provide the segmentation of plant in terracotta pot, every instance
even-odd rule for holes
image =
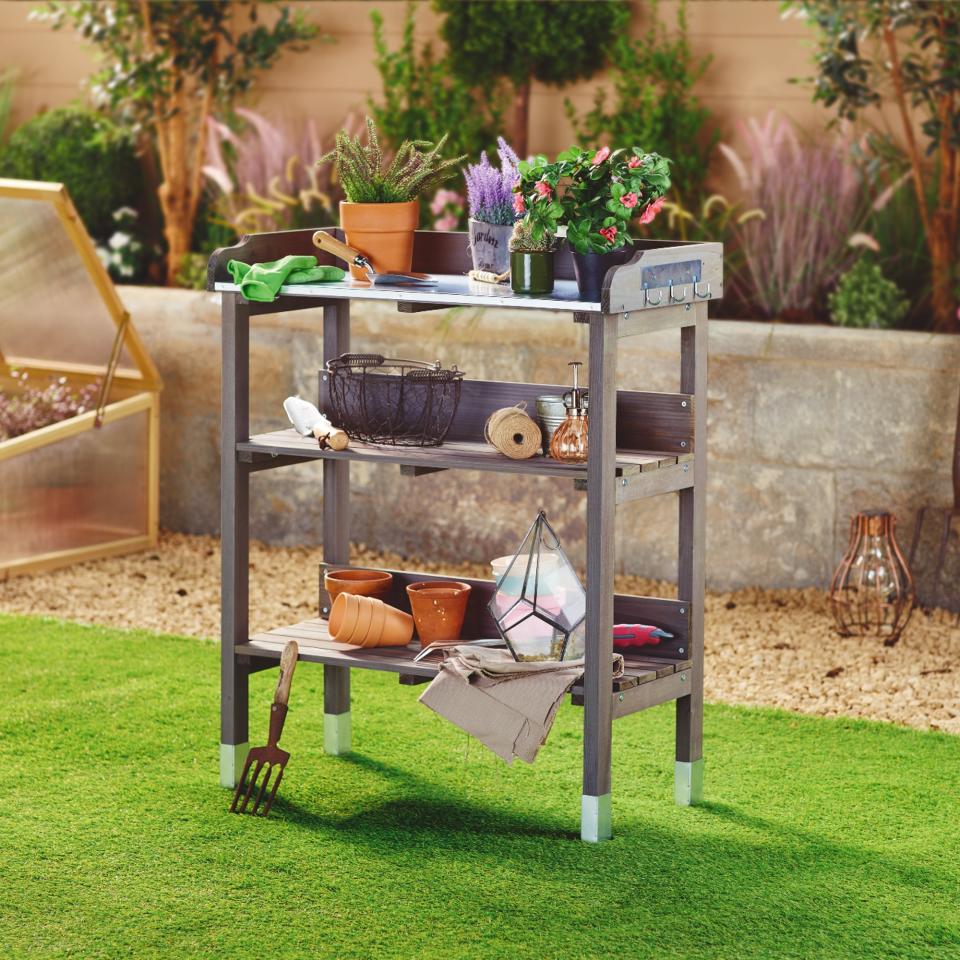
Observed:
[[[557,242],[557,230],[564,211],[557,198],[559,171],[557,164],[549,164],[544,156],[539,156],[531,161],[521,161],[518,165],[518,178],[513,187],[514,212],[521,217],[514,226],[509,245],[510,252],[511,285],[514,292],[540,295],[552,292],[554,284],[553,260]]]
[[[574,266],[581,297],[592,302],[600,301],[604,277],[610,267],[629,261],[632,251],[629,224],[636,217],[644,225],[653,220],[663,205],[663,198],[670,186],[669,160],[656,154],[643,152],[639,148],[611,150],[605,146],[596,151],[573,147],[558,155],[553,173],[565,187],[559,199],[567,226],[566,238],[573,252]]]
[[[420,194],[455,174],[465,156],[444,160],[440,154],[448,137],[443,137],[435,144],[425,141],[404,141],[391,160],[382,152],[374,122],[366,118],[366,143],[342,129],[336,136],[334,148],[317,161],[318,165],[333,161],[346,200],[340,202],[340,221],[348,244],[363,252],[372,262],[377,272],[409,272],[412,267],[414,233],[418,223]],[[351,272],[355,279],[368,279],[363,272],[351,265]]]
[[[467,165],[465,176],[469,206],[469,240],[474,269],[501,275],[509,269],[509,240],[518,215],[515,210],[513,188],[518,179],[518,157],[501,136],[498,141],[499,169],[492,164],[485,152],[481,153],[480,163]]]

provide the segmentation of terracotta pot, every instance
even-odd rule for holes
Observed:
[[[340,201],[340,221],[347,243],[367,256],[378,273],[393,272],[410,272],[412,267],[414,235],[419,219],[419,200],[398,203],[353,203],[346,201]],[[366,273],[351,265],[350,270],[353,279],[368,280]]]
[[[328,625],[328,630],[332,639],[339,640],[342,636],[349,635],[354,629],[359,613],[359,604],[356,597],[351,594],[341,593],[332,605]]]
[[[334,640],[360,647],[405,646],[412,639],[414,622],[411,616],[384,603],[378,598],[341,593],[333,603],[329,624],[330,635]]]
[[[383,599],[389,593],[393,578],[391,574],[383,571],[365,570],[330,570],[325,573],[324,584],[330,598],[331,605],[342,591],[354,595],[373,596]]]
[[[515,293],[535,295],[543,295],[551,293],[554,287],[554,251],[514,251],[510,253],[511,287]]]
[[[470,584],[454,581],[424,581],[407,585],[407,590],[418,635],[423,646],[433,643],[456,643],[459,639],[471,590]]]

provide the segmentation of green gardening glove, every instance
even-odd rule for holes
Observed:
[[[239,285],[243,296],[249,301],[268,302],[275,300],[281,287],[286,284],[335,282],[345,278],[345,272],[338,267],[317,265],[316,257],[311,255],[302,256],[290,255],[279,260],[251,265],[237,260],[228,261],[227,267],[235,283]]]

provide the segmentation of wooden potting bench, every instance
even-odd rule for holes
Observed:
[[[397,672],[402,683],[420,683],[436,675],[438,658],[413,663],[417,647],[383,650],[346,649],[328,638],[329,601],[320,584],[319,617],[252,636],[248,628],[249,479],[253,472],[316,460],[323,464],[323,547],[326,564],[349,564],[350,460],[398,466],[406,484],[420,474],[455,468],[568,478],[585,493],[587,520],[587,592],[585,673],[571,698],[585,709],[581,836],[591,842],[611,837],[611,744],[613,720],[667,701],[676,701],[675,800],[685,805],[702,797],[703,610],[706,453],[707,301],[722,296],[722,245],[710,243],[639,242],[632,261],[607,273],[601,303],[580,300],[567,251],[557,255],[555,292],[547,297],[516,296],[508,287],[476,283],[464,276],[471,264],[464,234],[417,232],[413,268],[440,278],[437,287],[372,287],[351,282],[284,287],[275,303],[246,302],[226,272],[229,259],[261,263],[289,254],[315,254],[321,262],[334,262],[311,246],[312,229],[249,236],[233,247],[216,251],[210,261],[207,287],[222,296],[222,595],[221,782],[233,788],[242,769],[248,742],[248,676],[275,665],[288,638],[299,641],[300,660],[324,664],[324,747],[338,755],[351,749],[350,670],[373,669]],[[465,380],[458,412],[443,446],[420,448],[354,443],[341,453],[323,449],[289,429],[249,436],[249,317],[322,306],[324,361],[349,351],[351,300],[390,300],[405,314],[457,306],[544,310],[570,314],[589,329],[590,453],[587,465],[565,464],[540,456],[522,462],[506,458],[483,441],[483,425],[489,413],[502,406],[565,390],[565,386]],[[616,509],[632,501],[669,492],[679,495],[678,600],[614,595]],[[616,390],[618,340],[665,328],[680,329],[680,394],[651,393]],[[628,659],[624,677],[612,677],[612,628],[615,623],[657,624],[675,636]],[[487,608],[494,582],[474,580],[463,638],[497,636]],[[424,574],[396,570],[391,602],[408,610],[404,586]],[[319,372],[319,407],[330,411],[328,383]],[[283,396],[277,394],[278,423]],[[531,500],[530,516],[541,504]]]

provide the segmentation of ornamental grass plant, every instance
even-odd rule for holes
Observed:
[[[446,134],[435,143],[421,140],[405,140],[390,161],[382,149],[374,121],[368,117],[365,122],[366,142],[344,130],[337,132],[334,148],[319,159],[317,165],[334,162],[338,179],[348,201],[352,203],[402,203],[414,200],[431,187],[455,175],[466,155],[444,160],[441,154],[448,138]]]

